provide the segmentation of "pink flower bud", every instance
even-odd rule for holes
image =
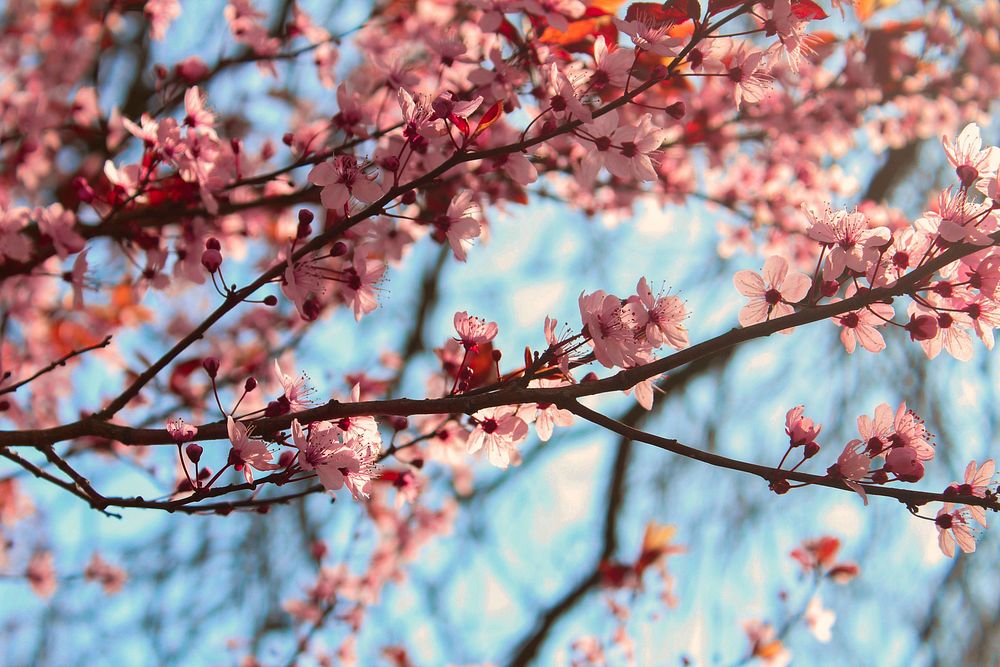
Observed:
[[[258,383],[254,377],[249,377],[245,382],[244,389],[246,393],[252,392],[256,388]]]
[[[330,253],[332,257],[338,257],[346,254],[348,250],[347,244],[341,241],[338,241],[331,246]]]
[[[280,453],[278,460],[279,467],[287,467],[291,465],[296,455],[295,451],[289,450],[285,450]]]
[[[394,416],[390,418],[390,423],[393,429],[397,431],[401,431],[405,430],[408,426],[408,421],[407,417],[403,416]]]
[[[208,249],[203,252],[201,259],[201,263],[206,270],[213,274],[218,271],[223,259],[221,252],[218,250]]]
[[[686,108],[683,102],[679,101],[670,105],[665,108],[666,113],[676,120],[679,120],[685,116],[686,112]]]
[[[217,250],[221,251],[221,245],[218,239],[214,237],[210,237],[206,240],[205,245],[206,249]]]
[[[912,341],[923,341],[932,339],[937,335],[938,329],[938,320],[934,317],[930,315],[911,315],[910,320],[904,327],[909,333]]]

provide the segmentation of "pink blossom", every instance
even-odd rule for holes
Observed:
[[[517,414],[517,409],[509,406],[486,408],[477,412],[472,416],[475,426],[467,441],[468,453],[475,453],[484,447],[490,464],[505,470],[519,456],[515,448],[516,444],[528,436],[528,426]]]
[[[84,571],[84,578],[88,581],[94,581],[100,583],[105,594],[111,595],[120,592],[128,578],[127,572],[123,568],[110,564],[101,557],[99,553],[95,552]]]
[[[179,444],[193,440],[196,436],[198,431],[197,427],[193,425],[185,423],[183,419],[179,418],[167,420],[166,429],[168,433],[175,442]]]
[[[498,325],[494,322],[488,322],[484,319],[468,315],[467,311],[455,312],[453,323],[459,337],[459,341],[466,350],[478,350],[479,345],[492,341],[498,333]]]
[[[809,237],[825,245],[828,251],[825,275],[831,279],[836,279],[842,274],[845,267],[862,274],[866,272],[867,265],[877,257],[876,249],[890,240],[891,235],[888,229],[884,227],[870,228],[867,217],[859,211],[850,212],[826,210],[822,217],[817,218],[806,208],[806,213],[812,225],[808,232]]]
[[[181,6],[179,0],[147,0],[143,7],[143,12],[150,25],[150,35],[153,40],[159,41],[163,40],[170,25],[181,13]]]
[[[607,368],[619,367],[624,368],[630,366],[636,359],[636,345],[632,325],[635,319],[633,307],[624,308],[621,299],[600,290],[588,295],[582,292],[579,298],[579,306],[584,327],[583,331],[593,348],[596,359]]]
[[[592,122],[592,111],[580,100],[575,86],[566,75],[559,71],[557,64],[553,63],[545,69],[545,76],[550,92],[548,103],[551,110],[560,115],[564,113],[571,118],[586,123]]]
[[[938,541],[941,551],[948,557],[953,557],[955,553],[955,545],[957,544],[963,553],[968,553],[976,552],[976,541],[970,528],[971,518],[967,510],[963,508],[955,509],[953,503],[944,503],[935,518],[935,524],[938,530]]]
[[[250,437],[250,430],[241,422],[235,421],[231,415],[227,415],[227,431],[232,447],[230,458],[237,470],[243,472],[247,483],[252,485],[254,477],[251,468],[261,471],[277,470],[280,466],[272,462],[273,455],[264,442]]]
[[[376,285],[381,280],[385,270],[385,266],[381,261],[373,259],[364,259],[360,255],[356,255],[351,266],[344,270],[341,282],[341,293],[344,299],[354,310],[355,317],[359,322],[363,315],[374,311],[378,306],[378,300],[376,296]]]
[[[472,246],[474,239],[481,235],[481,222],[474,217],[479,208],[472,202],[472,191],[464,191],[453,199],[448,208],[447,213],[440,215],[433,221],[438,234],[445,236],[457,260],[465,262],[467,250]]]
[[[599,35],[596,39],[593,47],[595,66],[590,79],[590,84],[594,89],[599,90],[609,87],[621,88],[625,86],[636,54],[631,49],[619,48],[614,44],[609,48],[604,35]]]
[[[679,350],[689,346],[688,332],[682,323],[686,319],[687,314],[683,300],[679,297],[670,295],[654,298],[645,277],[637,283],[635,296],[630,297],[629,301],[637,300],[645,310],[646,316],[645,335],[650,344],[657,348],[665,344]]]
[[[294,378],[283,373],[277,359],[275,359],[274,364],[276,376],[283,389],[283,395],[288,402],[290,412],[298,412],[309,408],[313,402],[310,396],[315,390],[307,384],[309,380],[308,376],[304,373]]]
[[[313,184],[321,187],[321,200],[324,207],[342,213],[352,196],[365,203],[375,202],[382,194],[381,187],[375,182],[374,177],[366,174],[352,155],[339,155],[330,162],[324,162],[317,165],[309,172],[308,179]]]
[[[969,495],[984,498],[994,483],[994,478],[996,470],[994,459],[988,459],[979,467],[975,460],[968,462],[962,483],[952,483],[945,491],[945,495]],[[976,521],[985,528],[987,526],[985,508],[969,504],[966,508]]]
[[[640,9],[633,20],[623,20],[617,17],[612,18],[617,28],[630,37],[637,49],[652,52],[661,56],[674,56],[678,47],[683,43],[682,39],[673,37],[668,34],[668,30],[671,24],[660,19],[644,9]]]
[[[537,404],[537,414],[534,420],[534,426],[540,440],[547,442],[551,437],[555,426],[568,427],[573,423],[573,416],[571,412],[560,408],[554,404]],[[547,379],[541,379],[530,382],[529,387],[552,387],[565,386],[565,382]]]
[[[575,20],[581,17],[586,8],[581,0],[523,0],[523,8],[525,12],[544,17],[551,26],[561,32],[566,32],[569,28],[568,18]]]
[[[36,551],[30,559],[25,575],[34,593],[40,597],[47,598],[53,595],[57,587],[56,573],[53,562],[53,554],[49,551]]]
[[[356,500],[367,498],[371,481],[378,475],[376,463],[378,450],[353,438],[344,439],[346,433],[331,422],[323,421],[311,423],[308,438],[299,422],[296,418],[291,425],[294,446],[299,450],[297,460],[301,469],[315,471],[326,491],[334,492],[346,485]]]
[[[846,486],[858,493],[866,506],[868,503],[866,493],[860,482],[868,475],[870,467],[870,459],[865,450],[864,442],[856,439],[850,441],[839,456],[837,462],[828,468],[827,473],[830,478],[843,481]]]
[[[866,307],[834,318],[835,322],[841,327],[840,338],[848,353],[853,353],[858,343],[869,352],[877,353],[885,348],[885,342],[881,334],[877,331],[876,327],[885,326],[894,315],[894,311],[891,305],[882,303],[876,303]]]
[[[771,83],[771,78],[766,72],[766,66],[763,61],[765,53],[761,51],[751,51],[744,42],[733,54],[731,62],[727,72],[727,78],[734,83],[734,99],[738,109],[742,102],[756,103],[763,99]]]
[[[989,146],[983,149],[983,144],[980,134],[980,128],[974,123],[969,123],[963,129],[953,144],[948,135],[942,135],[942,142],[944,150],[949,161],[955,168],[963,188],[969,188],[981,178],[995,176],[1000,165],[1000,148]]]
[[[771,256],[766,260],[763,270],[763,277],[755,272],[748,270],[741,270],[734,275],[734,284],[739,293],[751,299],[739,312],[739,321],[742,326],[748,326],[774,318],[779,318],[794,313],[793,304],[803,300],[811,286],[811,279],[802,273],[794,272],[789,273],[787,260],[779,256]],[[789,334],[792,328],[781,331]]]
[[[815,441],[816,438],[822,429],[822,426],[814,423],[812,419],[803,416],[804,410],[804,406],[800,405],[790,409],[786,415],[786,425],[785,432],[790,438],[790,443],[793,447],[806,445]]]
[[[75,231],[76,217],[73,212],[65,209],[58,203],[54,203],[45,208],[36,208],[33,213],[38,225],[39,231],[50,238],[60,258],[65,258],[69,255],[79,252],[85,247],[85,240]]]

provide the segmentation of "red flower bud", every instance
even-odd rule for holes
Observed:
[[[215,378],[217,374],[220,364],[219,359],[212,357],[208,357],[203,360],[202,365],[205,370],[211,378]]]
[[[203,450],[201,446],[195,443],[190,443],[185,449],[185,453],[191,462],[197,464],[200,460]]]

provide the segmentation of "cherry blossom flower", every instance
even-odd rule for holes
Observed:
[[[324,162],[313,167],[308,176],[309,182],[321,187],[321,200],[324,207],[340,212],[344,210],[352,196],[363,202],[368,203],[375,201],[382,195],[381,187],[375,182],[374,177],[366,174],[352,155],[339,155],[330,162]]]
[[[661,56],[672,56],[676,54],[677,48],[683,44],[683,39],[670,36],[667,31],[671,23],[658,18],[644,8],[640,8],[632,20],[625,20],[615,17],[613,20],[617,28],[630,37],[637,49],[651,52]]]
[[[168,433],[175,442],[179,444],[193,440],[196,436],[198,431],[197,427],[193,425],[185,423],[183,419],[179,418],[167,420],[166,429]]]
[[[607,368],[631,366],[636,359],[636,348],[632,325],[635,321],[634,304],[626,309],[618,297],[599,291],[588,295],[582,292],[579,298],[579,306],[584,327],[584,333],[593,348],[596,359]]]
[[[517,414],[517,409],[510,406],[486,408],[477,412],[472,416],[476,426],[467,439],[468,453],[475,453],[484,447],[490,464],[505,470],[519,456],[514,446],[528,436],[528,426]]]
[[[147,0],[143,7],[143,13],[150,26],[150,37],[158,42],[163,40],[170,25],[181,13],[181,6],[179,0]]]
[[[230,459],[237,471],[243,471],[247,484],[252,484],[254,479],[251,468],[261,471],[277,470],[280,466],[272,462],[273,455],[264,442],[250,437],[250,430],[241,422],[234,420],[231,415],[227,415],[227,431],[232,447]]]
[[[72,286],[73,298],[73,304],[72,306],[74,310],[81,310],[85,307],[84,298],[84,282],[88,268],[87,253],[88,251],[84,248],[76,257],[71,269],[68,274],[68,279]]]
[[[924,426],[924,422],[913,410],[907,409],[905,401],[898,408],[894,418],[894,434],[890,439],[894,448],[905,447],[912,448],[920,461],[932,460],[934,456],[934,447],[930,441],[932,437]]]
[[[825,245],[829,250],[826,261],[825,274],[829,279],[835,279],[841,275],[845,267],[862,274],[866,273],[867,265],[877,257],[877,248],[889,242],[891,235],[886,227],[870,228],[867,217],[859,211],[850,212],[826,210],[822,217],[818,218],[805,208],[807,216],[810,220],[811,226],[808,232],[809,237]]]
[[[858,343],[869,352],[877,353],[885,348],[885,340],[875,327],[885,326],[895,313],[890,304],[876,303],[856,311],[852,311],[834,318],[836,324],[841,327],[840,338],[848,353],[853,353]]]
[[[862,415],[857,418],[858,431],[866,445],[866,451],[871,458],[883,455],[890,445],[894,427],[894,418],[891,406],[885,402],[875,407],[874,419],[866,415]]]
[[[582,16],[586,8],[583,2],[579,0],[523,0],[523,8],[525,12],[545,17],[550,26],[561,32],[566,32],[569,28],[569,19],[576,20]]]
[[[22,229],[28,225],[30,218],[29,210],[23,207],[8,209],[0,208],[0,259],[5,257],[18,262],[25,262],[31,255],[31,245],[26,237],[20,233]]]
[[[356,500],[368,498],[370,482],[377,474],[376,464],[377,450],[353,438],[343,439],[346,433],[331,422],[323,421],[315,422],[310,425],[308,437],[298,420],[294,419],[291,425],[294,446],[299,450],[297,459],[300,467],[305,470],[315,471],[325,489],[330,492],[335,492],[346,485]]]
[[[619,48],[614,44],[609,48],[604,35],[599,35],[595,40],[593,49],[595,66],[590,78],[590,85],[596,90],[601,90],[608,87],[623,88],[627,82],[628,75],[636,54],[631,49]]]
[[[980,178],[995,176],[1000,165],[1000,148],[991,146],[984,148],[980,133],[980,128],[974,123],[969,123],[963,129],[953,144],[948,135],[942,135],[942,144],[946,155],[949,161],[955,168],[963,188],[968,188],[975,184]]]
[[[766,260],[763,270],[763,277],[755,272],[748,270],[741,270],[734,275],[734,285],[741,294],[751,299],[739,312],[739,321],[742,326],[748,326],[774,318],[779,318],[794,313],[793,304],[803,300],[811,286],[811,279],[804,274],[794,271],[789,274],[787,261],[779,256],[771,256]],[[792,328],[782,330],[782,333],[790,333]]]
[[[540,440],[546,443],[551,437],[555,426],[564,427],[570,426],[573,422],[573,416],[571,412],[560,408],[554,404],[537,404],[537,414],[534,420],[534,426]],[[540,379],[531,382],[528,386],[539,388],[564,386],[568,383],[558,380]]]
[[[465,262],[467,250],[472,247],[474,239],[481,235],[481,222],[474,217],[479,208],[472,201],[472,191],[464,191],[453,199],[448,208],[447,213],[438,216],[434,221],[437,234],[445,237],[450,245],[456,259]]]
[[[646,313],[645,335],[650,344],[657,348],[665,344],[679,350],[685,348],[689,345],[688,333],[682,322],[686,319],[687,315],[683,300],[679,296],[670,295],[654,298],[645,277],[642,277],[636,285],[636,295],[629,298],[630,302],[637,300]]]
[[[341,285],[341,294],[346,302],[352,307],[357,321],[364,315],[377,309],[378,305],[375,286],[382,278],[385,271],[385,266],[381,261],[374,259],[365,259],[356,254],[351,266],[344,270]]]
[[[968,462],[962,483],[954,483],[948,486],[944,492],[946,496],[953,495],[970,495],[985,498],[990,487],[994,484],[994,478],[996,470],[994,459],[988,459],[978,466],[975,460]],[[965,507],[977,522],[985,528],[987,526],[985,509],[979,506],[969,505]]]
[[[277,359],[275,359],[274,364],[276,376],[283,389],[283,396],[288,401],[289,412],[298,412],[309,408],[313,403],[310,396],[315,390],[307,384],[309,380],[308,376],[304,372],[297,377],[293,377],[285,374],[282,370]]]
[[[785,432],[790,438],[790,444],[794,447],[806,445],[815,441],[816,438],[822,429],[822,426],[814,423],[812,419],[803,416],[804,410],[804,406],[800,405],[790,409],[786,415],[786,425]]]
[[[34,593],[40,597],[47,598],[53,595],[57,587],[56,573],[53,562],[53,554],[49,551],[36,551],[29,561],[25,575]]]
[[[444,130],[440,125],[438,118],[427,96],[419,93],[414,96],[401,87],[398,91],[398,97],[404,124],[403,135],[408,142],[419,146],[426,145],[426,140],[435,138],[443,134]]]
[[[479,345],[492,341],[498,333],[498,325],[494,322],[488,322],[481,318],[468,315],[467,311],[455,312],[453,323],[459,337],[459,341],[466,350],[477,351]]]
[[[575,85],[558,69],[557,64],[553,63],[545,69],[545,75],[551,95],[548,101],[550,108],[557,114],[565,113],[571,118],[586,123],[592,122],[592,111],[580,100]]]
[[[946,557],[953,557],[955,553],[955,545],[957,544],[963,553],[968,553],[976,552],[976,541],[970,528],[971,517],[965,508],[956,509],[952,503],[944,503],[935,518],[935,524],[938,530],[938,545]]]
[[[120,592],[128,578],[126,571],[122,568],[109,563],[102,558],[99,553],[95,552],[84,570],[84,578],[88,581],[94,581],[100,583],[105,594],[111,595]]]
[[[854,439],[848,442],[836,463],[828,468],[827,473],[831,478],[842,481],[851,489],[858,493],[865,505],[869,503],[864,489],[859,482],[867,476],[870,468],[870,458],[866,452],[865,445],[861,440]]]
[[[191,127],[197,131],[206,132],[215,138],[215,131],[212,129],[215,123],[215,114],[205,106],[206,100],[205,96],[197,86],[188,89],[185,94],[184,99],[185,110],[184,125]]]
[[[36,208],[32,214],[37,223],[39,231],[50,238],[59,256],[64,259],[70,255],[82,251],[85,245],[85,241],[74,229],[76,218],[72,211],[65,210],[60,203],[55,203],[45,208]]]
[[[766,66],[764,62],[765,53],[761,51],[751,51],[743,42],[732,56],[732,61],[726,73],[728,79],[734,83],[734,98],[737,108],[741,107],[742,102],[755,103],[763,99],[770,86],[771,78],[766,72]]]

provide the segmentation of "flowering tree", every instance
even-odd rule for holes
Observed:
[[[627,4],[617,0],[421,0],[330,8],[324,3],[181,3],[176,0],[13,1],[3,14],[0,150],[0,376],[0,565],[4,586],[30,588],[56,616],[60,593],[81,577],[111,594],[134,587],[186,596],[183,640],[143,648],[148,663],[217,659],[224,645],[204,619],[251,606],[250,620],[223,629],[239,664],[443,664],[457,661],[526,664],[544,654],[576,666],[714,659],[679,640],[644,639],[643,605],[665,610],[683,601],[684,574],[667,570],[668,557],[700,551],[699,529],[740,519],[739,494],[762,492],[761,506],[829,497],[887,509],[886,534],[916,525],[949,557],[975,551],[991,512],[1000,510],[989,445],[966,433],[961,411],[986,400],[995,327],[1000,326],[1000,149],[989,120],[1000,75],[1000,3],[860,0],[687,0]],[[599,530],[566,543],[585,557],[573,580],[538,574],[548,592],[498,644],[476,650],[392,628],[387,592],[415,585],[413,572],[450,561],[456,525],[490,516],[489,497],[513,497],[512,484],[578,434],[615,436],[608,470]],[[714,628],[711,642],[735,661],[789,662],[789,634],[800,624],[829,642],[835,615],[821,603],[820,585],[847,583],[867,566],[838,558],[841,543],[819,506],[794,527],[799,547],[768,546],[770,559],[790,552],[802,580],[777,617],[747,612],[740,626]],[[626,495],[655,481],[629,478],[640,455],[645,465],[709,479],[677,495],[717,506],[711,515],[628,507]],[[742,350],[764,350],[780,379],[763,391],[785,403],[747,410],[723,388],[760,383]],[[143,537],[105,550],[90,531],[61,526],[58,513],[83,511]],[[31,639],[16,622],[9,631],[33,663],[67,664],[48,629]],[[177,579],[145,560],[180,540],[195,545]],[[958,374],[965,392],[931,390],[934,367]],[[637,217],[658,231],[629,251],[622,240]],[[962,659],[991,651],[986,632],[961,639]],[[258,580],[272,582],[262,600],[240,603],[235,592]],[[669,417],[697,394],[708,397],[697,418]],[[573,270],[560,264],[589,235],[588,260]],[[234,579],[197,585],[191,571],[210,568]],[[736,426],[755,435],[748,448],[721,436]],[[157,540],[137,527],[169,513]],[[575,615],[588,604],[605,614],[587,624]],[[269,560],[292,542],[301,546],[275,566]]]

